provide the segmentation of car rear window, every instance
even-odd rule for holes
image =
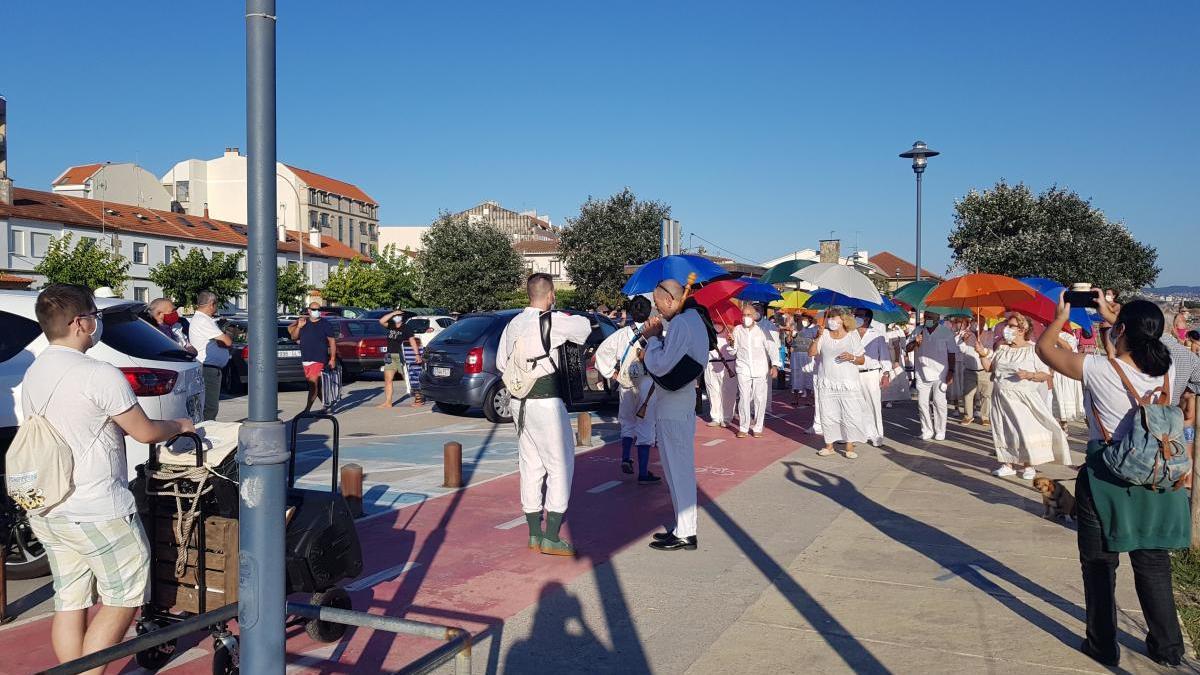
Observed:
[[[130,307],[122,307],[114,310],[106,310],[103,314],[104,327],[101,341],[116,350],[133,358],[166,361],[185,362],[194,360],[192,356],[140,317]]]
[[[409,328],[414,332],[419,333],[425,332],[429,327],[429,319],[409,319],[406,323]]]
[[[445,328],[453,324],[454,323],[453,319],[449,318],[440,318],[435,321],[440,327]]]
[[[475,342],[489,330],[496,321],[496,317],[486,316],[471,316],[459,320],[438,335],[434,342],[462,344]]]
[[[40,327],[36,322],[12,313],[0,311],[0,362],[7,361],[22,351],[42,333]]]
[[[368,336],[386,336],[388,330],[376,321],[346,321],[345,327],[348,334],[355,337]]]

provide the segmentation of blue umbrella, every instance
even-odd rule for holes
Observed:
[[[659,283],[668,279],[673,279],[685,285],[690,274],[695,273],[697,283],[709,281],[717,277],[729,274],[726,270],[705,257],[684,254],[666,256],[651,261],[641,266],[630,278],[622,289],[622,293],[629,296],[653,292]]]
[[[1064,286],[1050,279],[1037,277],[1027,277],[1019,280],[1057,304],[1062,293],[1066,290]],[[1090,335],[1092,331],[1093,317],[1086,309],[1073,307],[1070,312],[1070,321],[1079,326]]]
[[[767,303],[782,299],[782,295],[773,285],[755,281],[751,281],[737,294],[736,298],[752,302],[763,302]]]
[[[888,323],[895,323],[908,320],[908,312],[894,303],[890,298],[884,297],[882,303],[876,303],[848,296],[825,289],[820,289],[813,293],[805,304],[806,308],[819,309],[834,307],[841,307],[869,309],[876,315],[876,319]]]

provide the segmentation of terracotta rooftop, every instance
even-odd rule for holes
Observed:
[[[35,279],[28,278],[6,273],[0,273],[0,285],[20,285],[22,284],[27,285],[33,283]]]
[[[379,205],[376,201],[355,185],[306,170],[289,165],[285,165],[310,187],[353,199],[359,200],[374,205]]]
[[[60,223],[81,227],[139,233],[173,239],[211,244],[224,244],[241,247],[247,247],[247,225],[190,215],[126,205],[22,188],[13,188],[13,205],[0,204],[0,217],[14,217]],[[344,259],[367,258],[334,238],[322,235],[320,248],[312,246],[303,235],[288,231],[285,242],[277,242],[279,252],[297,252],[302,245],[305,255]]]
[[[52,185],[77,185],[82,184],[96,173],[103,165],[102,163],[88,164],[68,167],[58,179]]]
[[[886,277],[893,279],[915,279],[915,264],[888,252],[884,251],[870,256],[869,262],[879,267]],[[922,279],[942,280],[941,276],[922,268]]]
[[[513,243],[513,248],[520,253],[539,254],[555,253],[559,251],[559,242],[554,240],[532,239],[525,239]]]

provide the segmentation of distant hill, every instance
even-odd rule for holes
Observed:
[[[1144,289],[1148,292],[1158,295],[1189,296],[1196,296],[1200,295],[1200,286],[1193,286],[1175,285],[1170,286]]]

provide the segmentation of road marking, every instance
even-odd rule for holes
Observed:
[[[412,562],[408,562],[401,565],[394,566],[380,571],[367,577],[362,578],[344,586],[345,590],[352,592],[371,588],[380,583],[393,580],[403,573],[420,565],[420,563]]]
[[[597,494],[609,490],[622,484],[622,481],[613,480],[598,485],[587,490],[588,493]]]
[[[709,447],[718,445],[726,441],[728,439],[714,439],[704,443],[703,445]]]
[[[512,529],[527,522],[525,515],[505,522],[496,526],[495,529],[506,530]]]

